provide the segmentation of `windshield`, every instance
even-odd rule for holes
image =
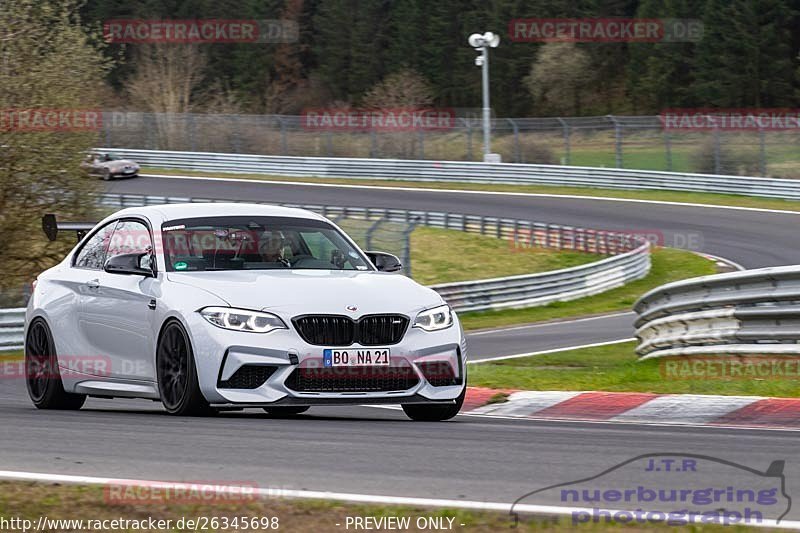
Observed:
[[[285,217],[265,217],[237,216],[233,217],[212,217],[175,220],[163,223],[162,230],[167,271],[258,270],[285,269],[302,269],[371,270],[366,258],[333,226],[323,221]]]

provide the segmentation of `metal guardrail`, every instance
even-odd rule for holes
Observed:
[[[15,308],[11,309],[0,309],[0,351],[7,350],[18,349],[22,349],[24,326],[25,308]]]
[[[490,309],[494,310],[538,306],[558,301],[568,301],[603,292],[643,277],[648,273],[650,268],[649,243],[645,243],[632,251],[596,262],[576,267],[537,274],[442,284],[431,286],[457,311],[477,311]]]
[[[109,148],[99,148],[95,150],[131,158],[147,167],[215,172],[249,173],[285,176],[398,180],[406,181],[465,182],[472,183],[545,185],[644,190],[663,190],[733,194],[800,200],[800,180],[636,170],[588,167],[473,162],[387,159],[362,159],[272,156],[199,152],[176,152]]]
[[[510,241],[512,246],[533,246],[567,250],[575,250],[611,256],[588,264],[550,272],[473,281],[431,285],[457,312],[537,306],[556,301],[567,301],[606,291],[645,276],[650,268],[649,243],[627,234],[513,219],[413,210],[286,204],[281,205],[304,208],[334,219],[341,217],[381,220],[457,230],[491,236]],[[99,194],[99,204],[111,207],[127,207],[192,202],[222,202],[226,200],[114,194]],[[25,309],[0,310],[0,349],[21,349]]]
[[[671,356],[714,355],[767,355],[800,354],[800,266],[784,266],[758,269],[700,277],[671,283],[655,289],[642,296],[633,308],[640,315],[636,322],[637,352],[642,359]]]

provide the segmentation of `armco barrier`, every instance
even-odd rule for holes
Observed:
[[[25,312],[25,308],[15,308],[11,309],[0,309],[0,351],[5,350],[18,349],[22,348]]]
[[[800,354],[800,265],[766,268],[714,275],[674,282],[655,289],[642,296],[633,308],[640,315],[636,322],[638,343],[637,352],[642,359],[671,356],[712,355],[765,355]]]
[[[641,190],[663,190],[733,194],[800,200],[800,180],[683,173],[606,168],[474,162],[384,159],[327,158],[249,155],[220,153],[159,151],[110,148],[99,148],[95,150],[131,158],[147,167],[214,172],[247,173],[303,177],[353,178],[422,181],[567,186]]]
[[[457,311],[471,311],[527,307],[541,305],[556,301],[567,301],[609,290],[645,276],[650,270],[650,244],[628,234],[595,230],[520,220],[447,213],[409,210],[288,204],[282,204],[293,207],[300,207],[334,218],[343,216],[368,220],[382,220],[458,230],[492,236],[506,240],[515,241],[514,245],[585,251],[609,256],[598,261],[575,267],[550,272],[473,281],[440,284],[431,286]],[[107,194],[98,195],[99,204],[110,207],[122,207],[191,202],[222,202],[208,199]],[[21,347],[24,309],[4,310],[7,315],[0,315],[0,349],[17,349]],[[2,321],[2,316],[8,316],[7,324]]]

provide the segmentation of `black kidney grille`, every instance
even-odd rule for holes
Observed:
[[[255,365],[243,365],[227,380],[218,382],[219,388],[242,389],[254,389],[259,387],[264,384],[277,369],[275,366]]]
[[[358,323],[358,331],[359,343],[365,346],[387,345],[396,344],[402,339],[410,320],[406,317],[401,315],[370,315],[362,318]]]
[[[409,319],[403,315],[391,314],[384,315],[367,315],[356,321],[346,316],[334,315],[307,315],[293,319],[293,323],[301,337],[309,344],[325,346],[346,346],[356,343],[366,346],[382,346],[395,344],[401,341],[409,323]]]
[[[346,346],[354,343],[355,324],[349,317],[332,315],[310,315],[297,318],[293,321],[298,332],[307,343],[315,345],[338,346]]]
[[[420,381],[411,367],[407,366],[399,367],[348,367],[326,368],[298,368],[294,370],[285,383],[288,388],[300,392],[378,392],[403,391],[414,387]]]

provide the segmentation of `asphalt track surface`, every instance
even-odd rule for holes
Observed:
[[[594,475],[645,452],[708,454],[764,471],[773,459],[786,460],[787,492],[800,488],[800,449],[797,445],[798,432],[789,431],[496,419],[465,414],[445,423],[413,423],[401,411],[376,407],[315,408],[293,419],[275,419],[255,410],[197,419],[168,417],[156,402],[90,399],[79,412],[42,412],[32,408],[20,379],[0,380],[0,426],[4,427],[0,469],[20,471],[177,481],[255,482],[260,486],[387,495],[508,502],[541,487]],[[511,217],[618,230],[663,230],[668,237],[694,231],[702,236],[701,251],[725,257],[750,268],[799,262],[797,215],[592,200],[278,185],[190,180],[140,178],[109,183],[110,192],[339,205],[412,208]],[[600,319],[494,331],[470,336],[473,355],[506,355],[631,336],[631,316],[624,314]],[[706,474],[708,485],[722,488],[749,480],[719,471]],[[558,505],[563,503],[551,493],[526,502]],[[652,476],[632,471],[626,481],[652,482]],[[800,506],[796,505],[787,518],[800,519]],[[597,489],[609,484],[598,480]]]
[[[35,411],[27,398],[22,380],[0,380],[0,422],[4,429],[0,469],[6,470],[168,481],[228,483],[274,489],[309,490],[509,503],[535,489],[592,476],[643,453],[704,453],[764,471],[774,459],[786,460],[786,479],[800,480],[800,451],[796,444],[800,434],[792,432],[506,420],[464,415],[446,423],[417,423],[407,420],[401,411],[373,407],[333,408],[317,407],[293,419],[275,419],[255,410],[203,418],[177,418],[166,415],[154,401],[92,399],[78,412]],[[753,484],[753,475],[717,468],[705,473],[704,482],[715,487]],[[659,481],[651,472],[625,471],[625,481],[651,486]],[[524,500],[541,505],[564,505],[556,492]],[[591,488],[621,488],[611,479],[600,478]],[[800,519],[797,506],[787,518]],[[787,493],[792,494],[792,483],[787,480]]]

